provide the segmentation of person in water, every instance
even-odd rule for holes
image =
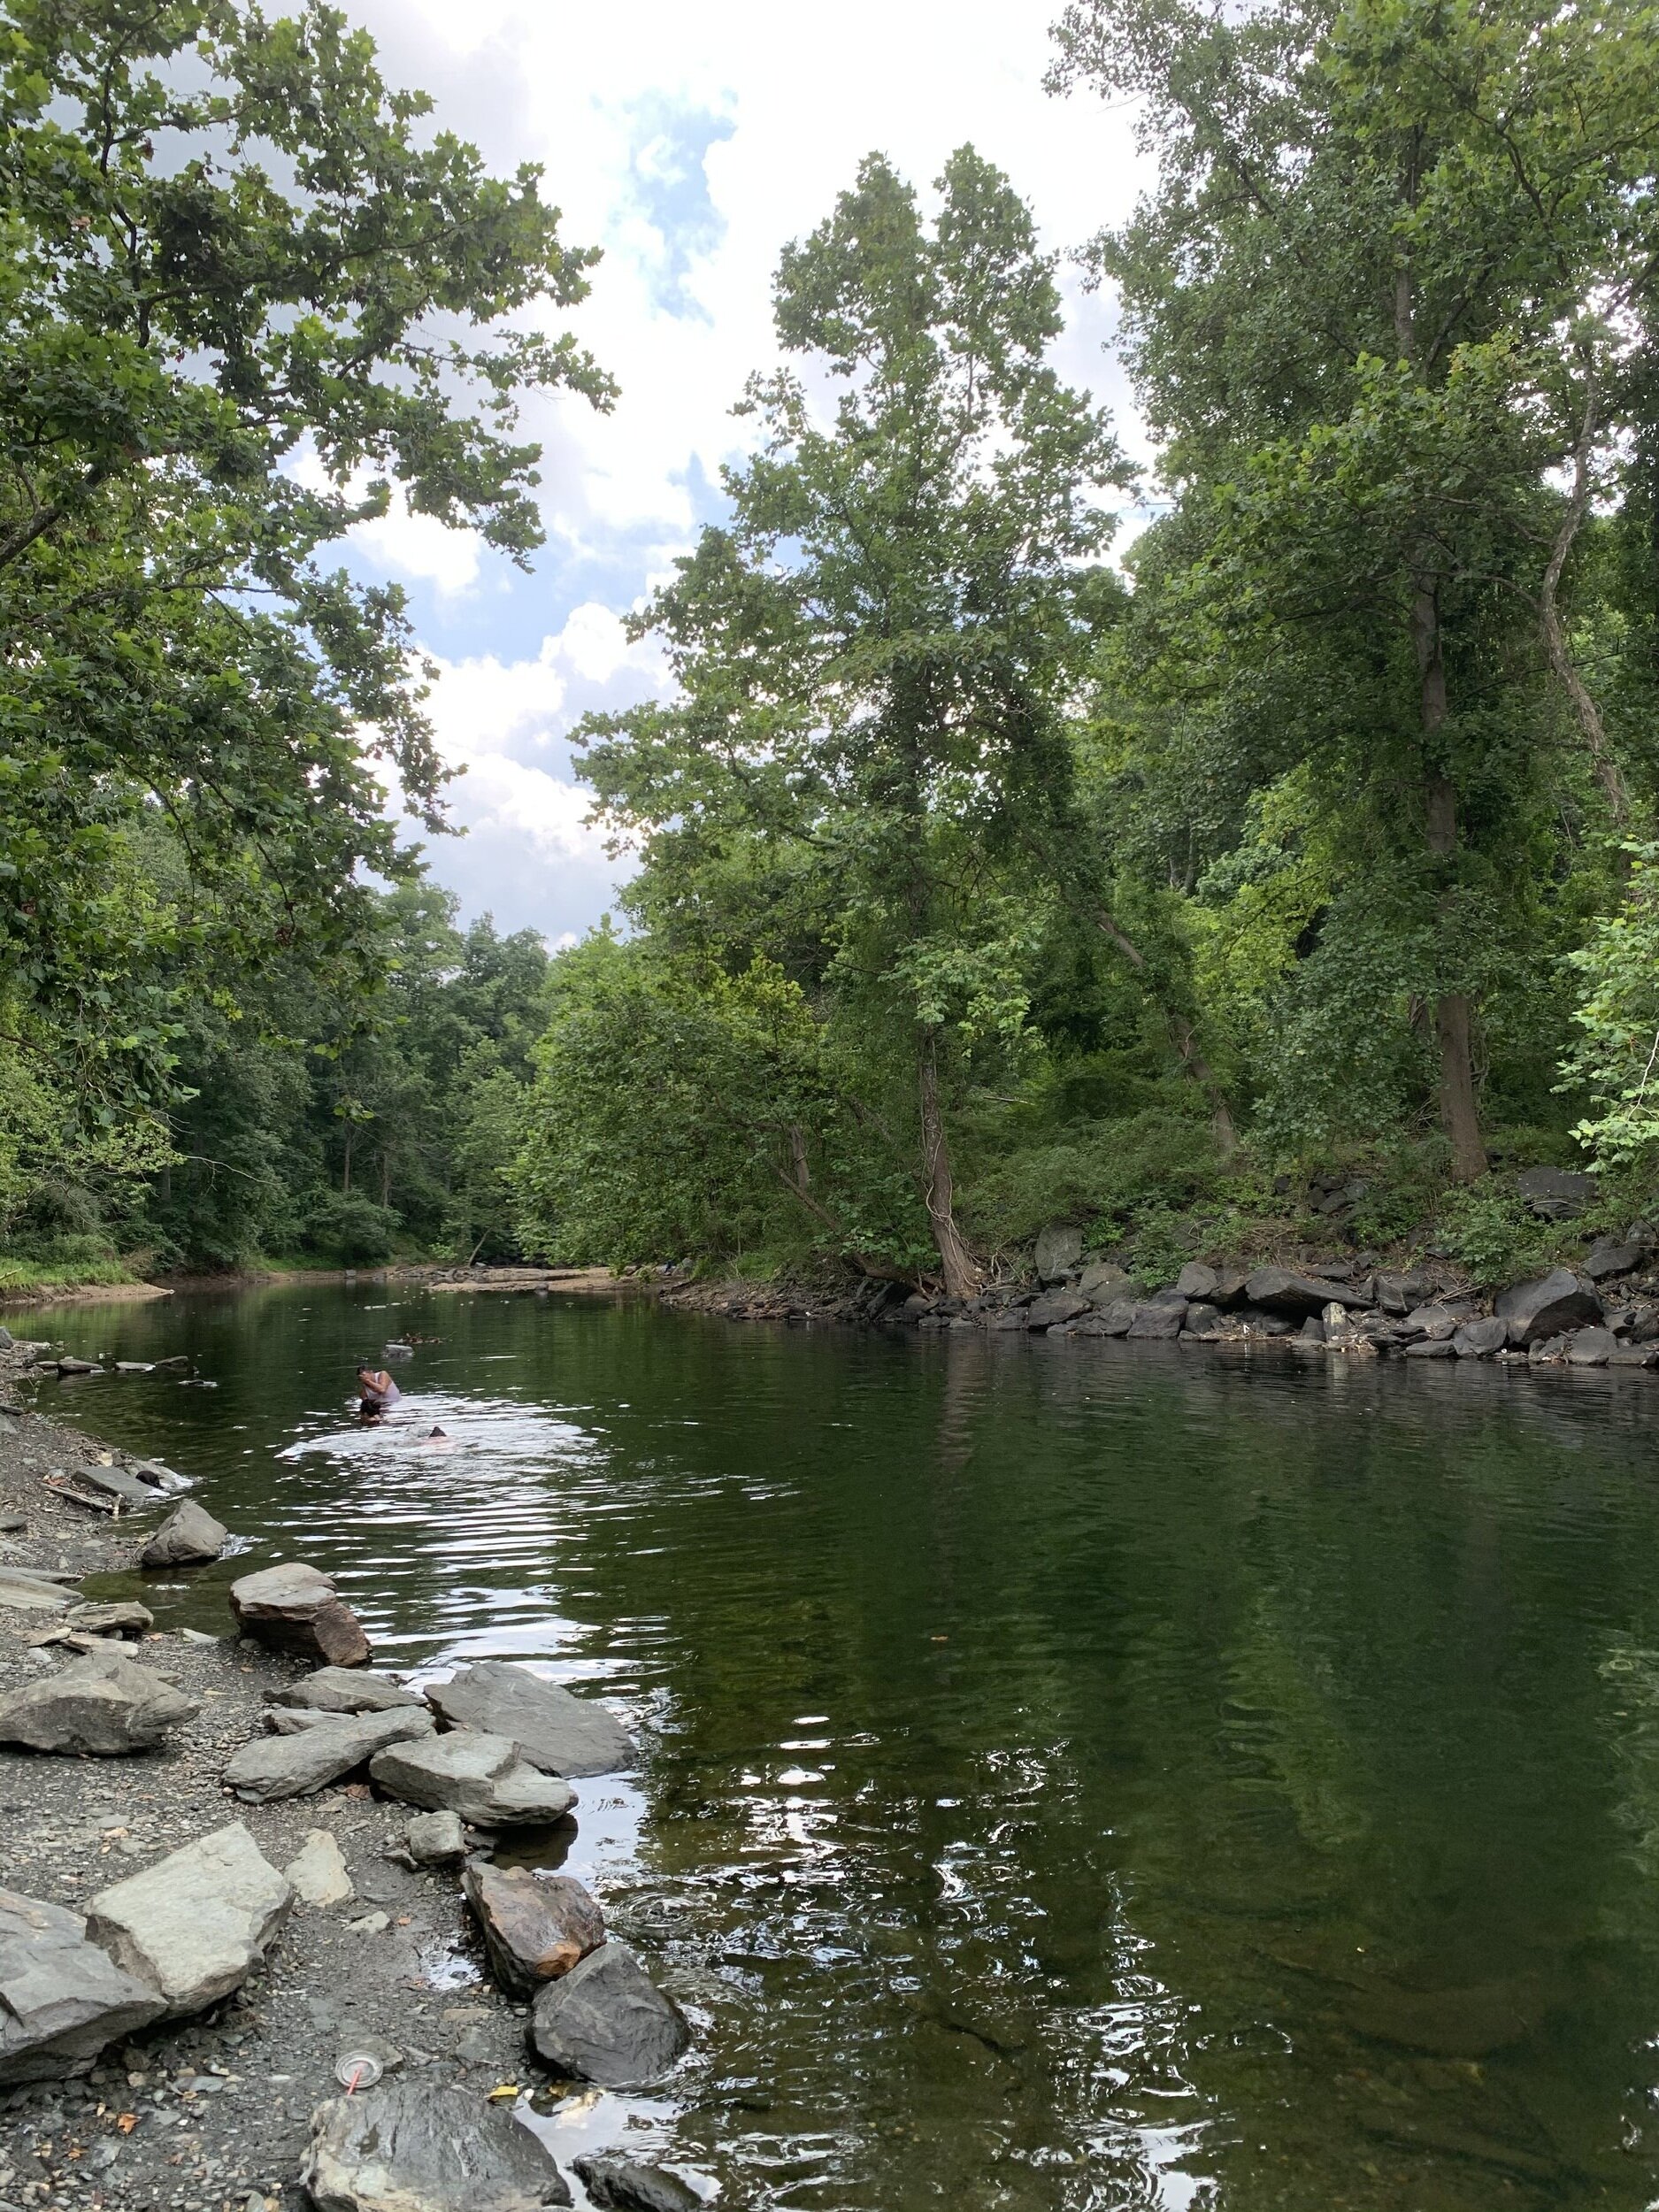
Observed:
[[[357,1370],[360,1395],[360,1410],[366,1417],[377,1416],[399,1401],[402,1394],[389,1372],[383,1370],[373,1370],[365,1363]]]

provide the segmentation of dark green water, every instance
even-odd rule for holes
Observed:
[[[1448,1363],[1345,1368],[1141,1346],[778,1333],[583,1302],[412,1295],[298,1288],[52,1316],[73,1349],[134,1357],[188,1349],[216,1391],[155,1379],[42,1386],[40,1405],[179,1464],[252,1552],[153,1601],[173,1618],[220,1626],[223,1583],[254,1562],[299,1555],[329,1567],[394,1665],[491,1653],[534,1658],[618,1701],[648,1734],[640,1793],[584,1785],[585,1865],[699,2008],[698,2058],[669,2099],[634,2101],[646,2139],[755,2212],[1157,2208],[1486,2212],[1492,2207],[1650,2207],[1659,2194],[1659,1398],[1643,1376],[1504,1374]],[[364,1432],[345,1417],[356,1356],[409,1330],[442,1337],[406,1366],[404,1420]],[[446,1456],[415,1443],[434,1419],[457,1440]]]

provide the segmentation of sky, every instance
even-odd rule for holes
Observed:
[[[968,141],[1003,169],[1033,209],[1046,246],[1067,257],[1129,210],[1143,180],[1128,116],[1083,93],[1056,100],[1041,90],[1056,0],[844,0],[836,10],[787,10],[743,0],[634,0],[627,7],[572,7],[564,0],[346,0],[350,13],[376,37],[387,81],[431,92],[437,122],[474,142],[497,173],[537,161],[566,241],[603,249],[589,299],[548,326],[571,328],[622,387],[615,411],[601,416],[574,395],[536,394],[523,430],[544,446],[539,495],[548,540],[526,575],[473,537],[399,513],[355,533],[348,560],[358,574],[403,585],[421,644],[440,671],[429,706],[445,760],[466,772],[450,787],[450,813],[466,834],[428,841],[431,873],[458,895],[466,921],[489,911],[502,929],[534,928],[554,947],[579,937],[609,909],[627,862],[607,856],[565,739],[583,715],[664,694],[667,679],[651,641],[629,642],[625,618],[721,509],[720,465],[741,456],[744,428],[729,412],[748,374],[777,358],[770,319],[770,281],[781,248],[821,221],[867,151],[880,150],[926,194],[951,150]],[[1061,373],[1110,407],[1130,450],[1141,445],[1121,373],[1110,354],[1111,305],[1062,264],[1069,326],[1054,355]]]

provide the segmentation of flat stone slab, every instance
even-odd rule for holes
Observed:
[[[646,2165],[617,2153],[586,2154],[572,2162],[573,2170],[582,2181],[591,2205],[600,2212],[703,2212],[703,2200],[685,2183],[665,2170]]]
[[[651,1982],[631,1951],[617,1941],[607,1941],[560,1979],[545,1985],[534,2003],[530,2029],[532,2049],[554,2073],[611,2088],[649,2085],[668,2072],[690,2044],[689,2030],[679,2009]]]
[[[85,1656],[54,1673],[0,1698],[0,1740],[54,1755],[107,1756],[147,1749],[161,1742],[171,1726],[194,1717],[199,1704],[159,1674],[134,1662],[118,1648]]]
[[[356,1616],[338,1597],[331,1579],[316,1568],[295,1561],[243,1576],[232,1584],[229,1594],[232,1611],[243,1632],[270,1647],[337,1667],[366,1666],[371,1655],[369,1642]]]
[[[71,1471],[75,1479],[85,1486],[118,1501],[125,1507],[152,1508],[159,1502],[157,1491],[125,1471],[95,1463],[77,1467]]]
[[[83,2069],[105,2045],[144,2026],[160,2016],[165,2005],[157,1993],[120,1970],[103,1949],[87,1940],[81,1915],[0,1888],[0,2084],[52,2078]]]
[[[553,2158],[530,2130],[470,2090],[401,2083],[325,2101],[313,2115],[311,2138],[301,2163],[300,2180],[317,2212],[541,2212],[541,2207],[571,2205],[571,2193]]]
[[[65,1611],[78,1601],[75,1593],[60,1583],[20,1569],[0,1565],[0,1607],[19,1610],[55,1612]]]
[[[233,1755],[224,1772],[225,1785],[246,1801],[264,1802],[314,1793],[368,1763],[374,1754],[389,1745],[433,1733],[433,1717],[422,1709],[351,1716],[297,1714],[283,1717],[314,1723],[295,1732],[254,1738]]]
[[[424,1701],[419,1694],[374,1675],[343,1667],[326,1666],[294,1683],[271,1693],[271,1701],[273,1705],[325,1712],[349,1714],[398,1709],[424,1709]]]
[[[286,1878],[265,1859],[245,1826],[235,1822],[170,1855],[158,1864],[98,1893],[88,1904],[87,1933],[122,1970],[159,1993],[169,2016],[181,2016],[204,2009],[235,1989],[273,1942],[291,1909],[295,1893]]]
[[[564,1817],[575,1802],[575,1793],[563,1778],[544,1774],[521,1757],[515,1743],[504,1737],[464,1730],[418,1742],[396,1745],[375,1754],[370,1763],[371,1777],[388,1793],[426,1810],[451,1810],[470,1824],[482,1828],[549,1824]]]
[[[335,1837],[327,1829],[311,1830],[300,1851],[282,1872],[302,1901],[316,1908],[326,1908],[348,1901],[355,1895],[354,1885]]]
[[[425,1694],[429,1703],[451,1724],[511,1739],[529,1763],[549,1773],[580,1778],[627,1769],[635,1764],[638,1752],[630,1735],[606,1709],[592,1701],[581,1699],[518,1665],[490,1660],[461,1670],[447,1682],[430,1686]]]
[[[579,1881],[566,1876],[539,1876],[527,1868],[479,1863],[468,1867],[463,1878],[463,1893],[482,1933],[492,1970],[500,1986],[514,1995],[532,1997],[543,1984],[565,1975],[607,1939],[600,1905]]]
[[[155,1533],[140,1555],[140,1566],[151,1571],[213,1561],[219,1557],[228,1539],[228,1531],[199,1504],[190,1500],[180,1505]]]

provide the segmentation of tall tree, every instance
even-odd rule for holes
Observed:
[[[1126,227],[1098,242],[1097,265],[1122,288],[1129,357],[1180,502],[1208,542],[1192,568],[1193,597],[1233,649],[1287,671],[1279,708],[1310,747],[1333,741],[1333,693],[1348,707],[1342,768],[1386,814],[1413,813],[1423,864],[1441,1115],[1459,1177],[1484,1170],[1473,1041],[1479,1000],[1471,914],[1481,872],[1506,865],[1491,836],[1471,855],[1515,738],[1496,704],[1522,627],[1563,688],[1613,825],[1628,811],[1625,778],[1572,646],[1563,604],[1579,534],[1629,419],[1641,306],[1655,268],[1659,36],[1651,11],[1629,0],[1593,12],[1520,0],[1271,0],[1241,11],[1182,0],[1076,0],[1062,19],[1056,80],[1140,100],[1161,180]]]
[[[824,225],[783,254],[773,297],[779,341],[795,365],[751,380],[741,410],[759,430],[754,459],[726,474],[731,521],[709,531],[640,621],[664,635],[682,699],[587,726],[588,768],[611,823],[644,841],[648,900],[672,877],[689,899],[692,877],[748,841],[790,856],[790,880],[805,874],[831,956],[824,984],[848,1015],[908,1059],[914,1104],[914,1169],[947,1293],[971,1295],[979,1271],[957,1223],[950,1124],[951,1094],[973,1052],[1018,1034],[1025,1020],[1024,951],[1030,910],[994,869],[1025,808],[1046,808],[1067,765],[1063,713],[1087,642],[1088,568],[1110,534],[1099,493],[1124,470],[1103,418],[1047,363],[1061,319],[1051,259],[1039,250],[1030,214],[1000,173],[965,147],[947,164],[933,222],[885,158],[872,155]]]

